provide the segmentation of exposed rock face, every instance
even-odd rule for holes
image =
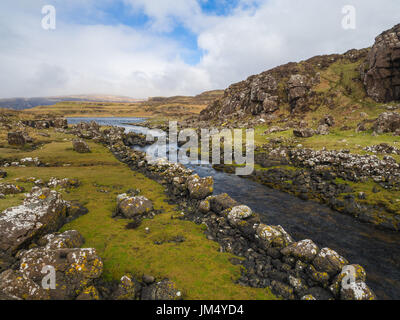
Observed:
[[[22,246],[43,235],[47,232],[51,232],[55,231],[62,226],[67,213],[67,204],[58,192],[45,189],[34,188],[25,200],[23,205],[7,209],[0,214],[0,251],[10,255],[16,252]]]
[[[305,111],[307,99],[306,98],[311,87],[310,80],[305,76],[300,74],[296,74],[291,76],[288,82],[288,97],[290,106],[292,111]]]
[[[362,71],[361,69],[362,76],[368,95],[379,102],[387,102],[395,100],[400,100],[400,24],[395,26],[391,29],[384,32],[375,39],[375,43],[369,53]]]
[[[388,133],[391,132],[395,132],[400,129],[400,114],[396,112],[385,112],[381,114],[380,114],[378,118],[375,122],[373,126],[373,130],[378,134]]]
[[[85,141],[76,139],[77,140],[73,140],[73,148],[76,152],[81,153],[89,153],[91,152],[89,147],[87,143]]]

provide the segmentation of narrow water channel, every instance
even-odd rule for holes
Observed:
[[[209,165],[189,165],[188,167],[196,172],[201,176],[214,176],[214,194],[227,193],[239,202],[247,205],[260,214],[262,222],[271,225],[280,225],[292,235],[295,240],[311,239],[321,247],[330,247],[345,257],[353,264],[360,264],[366,269],[368,277],[367,282],[377,295],[379,299],[400,299],[400,232],[377,230],[374,226],[360,222],[349,216],[344,215],[315,202],[305,201],[286,193],[272,189],[247,179],[215,170]],[[111,125],[123,127],[128,131],[146,133],[148,129],[140,126],[127,125],[126,123],[139,123],[143,119],[135,118],[69,118],[69,123],[73,124],[82,121],[95,121],[102,125]]]

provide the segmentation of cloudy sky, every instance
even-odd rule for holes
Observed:
[[[24,97],[81,94],[112,94],[142,98],[159,95],[196,94],[206,90],[224,88],[251,75],[290,61],[298,61],[320,54],[341,53],[353,48],[370,47],[378,34],[400,22],[400,0],[238,0],[6,0],[0,0],[0,98],[25,96]],[[45,30],[42,26],[42,7],[51,4],[56,10],[56,30]],[[351,4],[356,10],[356,28],[344,30],[342,26],[343,15],[342,8]]]

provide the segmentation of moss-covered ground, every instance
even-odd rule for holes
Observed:
[[[117,280],[128,272],[140,278],[143,274],[151,274],[158,279],[169,278],[183,291],[186,299],[276,299],[269,290],[244,287],[233,282],[240,277],[241,267],[229,262],[233,255],[219,252],[219,245],[215,242],[206,239],[203,226],[170,217],[180,215],[175,206],[167,203],[163,187],[159,184],[139,173],[131,171],[127,166],[117,161],[111,153],[103,146],[89,142],[92,153],[86,154],[79,154],[73,151],[71,142],[72,136],[56,133],[52,130],[46,130],[51,136],[47,138],[40,138],[44,144],[33,151],[10,148],[4,140],[4,134],[1,135],[0,159],[19,159],[25,157],[38,157],[43,163],[47,163],[49,167],[10,167],[6,169],[8,176],[0,182],[15,182],[15,179],[33,177],[46,180],[52,177],[62,178],[66,177],[79,179],[81,184],[78,188],[62,191],[66,200],[78,201],[88,209],[89,213],[64,226],[62,230],[78,230],[86,239],[84,247],[94,247],[104,262],[104,278],[108,280]],[[115,220],[111,216],[116,204],[116,195],[135,188],[141,189],[141,194],[152,200],[156,209],[163,211],[153,219],[146,220],[136,229],[126,229],[127,220]],[[22,194],[0,199],[0,210],[19,204],[23,198]],[[168,242],[178,236],[184,237],[185,241],[180,243]],[[33,186],[28,183],[17,183],[28,190]],[[39,137],[35,129],[31,134]],[[155,242],[164,243],[158,246]]]

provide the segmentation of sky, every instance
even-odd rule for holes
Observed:
[[[342,53],[353,48],[371,47],[376,36],[400,22],[400,0],[232,0],[2,0],[0,4],[0,98],[50,96],[84,94],[106,94],[145,98],[151,96],[195,95],[207,90],[223,89],[250,76],[291,61],[299,61],[321,54]],[[48,22],[46,12],[42,14],[42,8],[49,5],[55,8],[55,29],[43,28],[43,19]],[[342,23],[347,14],[342,11],[344,6],[351,5],[355,11],[351,17],[354,28],[344,28]]]

